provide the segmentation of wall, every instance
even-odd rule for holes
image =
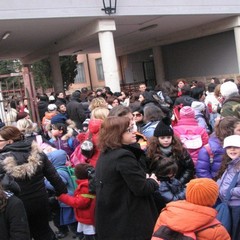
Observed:
[[[222,75],[230,74],[239,73],[237,62],[236,48],[233,30],[228,32],[222,33],[209,36],[188,41],[181,42],[176,44],[167,45],[162,47],[163,59],[165,70],[166,79],[171,80],[176,79],[182,77],[186,78],[191,77]]]

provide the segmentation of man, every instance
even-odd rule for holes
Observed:
[[[139,91],[141,92],[145,92],[147,88],[145,83],[141,83],[139,86]]]

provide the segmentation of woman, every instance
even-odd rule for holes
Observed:
[[[23,135],[18,128],[11,126],[5,126],[0,131],[0,173],[6,173],[13,177],[15,181],[19,184],[21,191],[18,197],[22,200],[27,214],[31,236],[35,240],[49,240],[56,239],[54,234],[49,225],[48,218],[49,218],[48,205],[48,197],[44,183],[44,178],[47,178],[54,187],[56,191],[57,196],[63,193],[67,193],[66,187],[57,173],[50,161],[48,160],[46,155],[40,152],[36,142],[24,139]],[[6,186],[5,189],[12,190]]]
[[[157,210],[152,195],[159,185],[156,180],[149,178],[146,179],[146,175],[144,171],[139,165],[138,160],[142,151],[141,149],[133,148],[130,145],[136,142],[136,135],[130,119],[127,117],[108,117],[103,123],[100,131],[99,140],[99,146],[101,153],[96,166],[96,228],[99,240],[105,240],[109,239],[120,240],[128,240],[132,239],[145,240],[150,239],[157,216]],[[153,176],[151,177],[157,179]]]

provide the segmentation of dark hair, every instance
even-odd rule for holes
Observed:
[[[147,155],[148,158],[151,159],[150,169],[153,170],[152,166],[156,165],[155,164],[154,162],[161,158],[165,158],[164,154],[162,154],[161,150],[161,146],[157,137],[154,136],[150,138],[148,142]],[[172,145],[171,143],[172,149],[172,156],[176,161],[180,161],[183,159],[179,159],[179,156],[182,156],[184,149],[184,148],[180,140],[177,136],[173,135],[172,140]]]
[[[77,164],[75,167],[74,172],[77,179],[88,179],[88,168],[92,166],[91,165],[86,163],[82,163],[84,164]]]
[[[184,95],[189,95],[190,97],[191,93],[191,87],[189,85],[185,84],[182,88],[181,91],[183,96]]]
[[[218,84],[212,83],[211,82],[208,86],[208,92],[214,92],[215,88],[217,85]]]
[[[153,164],[152,163],[152,168],[155,169],[154,172],[159,181],[161,178],[162,177],[166,177],[170,174],[176,175],[174,174],[176,174],[178,170],[178,166],[176,162],[173,158],[169,157],[162,157],[164,158],[153,159],[155,160]]]
[[[51,125],[58,130],[63,131],[63,135],[67,133],[67,125],[63,123],[56,123]]]
[[[222,159],[220,167],[218,172],[217,173],[216,177],[214,177],[214,181],[215,180],[217,181],[220,177],[221,179],[221,177],[226,169],[227,169],[227,167],[232,160],[227,154],[226,151],[222,157]]]
[[[5,140],[12,140],[14,142],[20,141],[24,139],[24,135],[22,133],[17,127],[11,126],[6,126],[0,129],[0,136]]]
[[[212,77],[212,80],[214,80],[214,84],[220,84],[220,80],[218,78],[214,77]]]
[[[131,120],[127,117],[121,117],[113,116],[111,117],[107,117],[102,124],[101,127],[99,135],[99,142],[98,146],[100,150],[104,152],[105,151],[109,148],[110,149],[116,149],[121,147],[122,145],[122,136],[129,126]]]
[[[112,105],[115,100],[117,100],[119,105],[120,103],[119,99],[115,96],[109,96],[106,101],[107,101],[108,104]]]
[[[197,100],[199,100],[203,95],[205,90],[203,89],[205,88],[200,87],[196,87],[192,89],[191,92],[191,97]]]
[[[145,107],[144,108],[144,121],[145,123],[155,121],[160,121],[165,115],[162,110],[158,107],[156,105],[152,104],[150,106],[150,104]]]

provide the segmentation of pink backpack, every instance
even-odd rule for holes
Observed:
[[[71,166],[75,167],[77,164],[82,163],[86,163],[88,159],[81,153],[81,144],[79,144],[75,149],[73,153],[71,155],[69,160],[71,164]]]

